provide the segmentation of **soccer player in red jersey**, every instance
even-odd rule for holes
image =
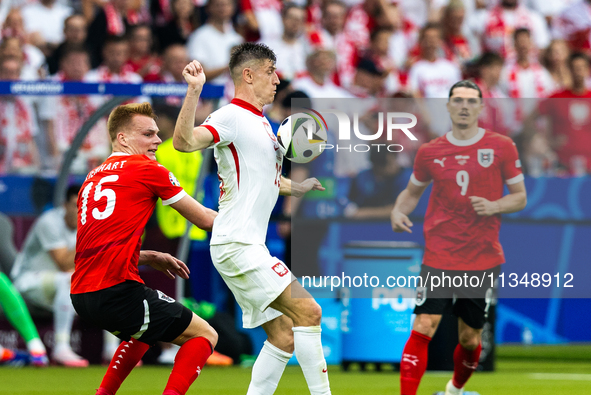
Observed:
[[[158,198],[162,198],[162,204],[169,205],[201,229],[211,230],[216,212],[203,207],[182,189],[174,175],[156,161],[155,153],[161,142],[152,109],[148,103],[121,105],[113,110],[108,119],[108,129],[112,143],[112,155],[101,165],[88,174],[78,198],[78,229],[76,245],[75,268],[71,283],[71,296],[73,304],[80,317],[112,333],[123,340],[116,352],[96,395],[114,395],[123,381],[151,345],[158,341],[171,342],[181,346],[163,395],[183,395],[198,376],[217,341],[217,333],[202,319],[164,293],[146,287],[139,275],[138,265],[149,265],[173,278],[177,275],[187,279],[190,272],[184,263],[168,254],[152,251],[140,251],[141,239],[146,223],[154,211]]]
[[[424,283],[417,290],[414,322],[411,335],[404,348],[401,364],[401,395],[414,395],[427,366],[428,345],[438,326],[443,312],[450,307],[458,318],[459,342],[454,353],[454,373],[446,388],[446,395],[462,394],[464,385],[478,364],[481,348],[481,334],[487,315],[492,293],[491,276],[497,276],[505,257],[499,241],[500,214],[519,211],[526,206],[526,193],[516,147],[510,138],[478,127],[478,117],[484,106],[480,89],[472,81],[460,81],[451,87],[447,106],[452,122],[452,131],[421,146],[415,159],[413,173],[407,187],[398,197],[391,215],[392,228],[396,232],[410,232],[413,225],[408,216],[415,208],[426,187],[433,181],[433,186],[424,222],[425,248],[421,276],[425,282],[428,276],[461,276],[484,275],[487,280],[479,287],[451,288],[430,288],[431,283]],[[503,196],[503,184],[508,186],[509,194]]]
[[[546,100],[540,103],[538,110],[530,116],[530,120],[538,119],[540,115],[547,116],[550,121],[548,125],[547,133],[550,144],[556,151],[561,164],[568,168],[571,174],[580,175],[591,172],[591,135],[589,131],[591,127],[591,92],[587,89],[586,84],[591,72],[591,61],[585,53],[573,53],[568,60],[573,79],[573,87],[556,93]]]

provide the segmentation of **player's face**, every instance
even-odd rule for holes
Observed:
[[[464,87],[458,87],[453,90],[452,95],[449,99],[447,106],[453,124],[461,129],[465,129],[474,125],[478,122],[478,118],[483,106],[483,102],[479,95],[478,90]]]
[[[128,128],[123,132],[125,140],[124,140],[132,154],[148,156],[151,160],[156,160],[155,153],[162,141],[157,134],[159,130],[154,119],[146,116],[139,115],[135,115],[132,120]]]
[[[254,72],[253,87],[257,98],[264,104],[269,104],[273,102],[275,96],[277,84],[279,86],[279,78],[276,73],[275,63],[270,60],[266,60],[259,66],[254,68]]]

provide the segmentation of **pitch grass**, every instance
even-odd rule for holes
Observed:
[[[586,395],[591,394],[591,346],[532,347],[528,348],[505,346],[500,348],[495,372],[479,372],[474,375],[466,389],[470,391],[477,391],[482,395],[530,395]],[[103,375],[105,367],[94,366],[87,369],[71,369],[52,367],[45,369],[24,368],[20,369],[0,368],[0,394],[57,394],[64,395],[93,394]],[[393,371],[373,372],[350,371],[342,372],[338,366],[330,366],[329,373],[333,395],[355,395],[359,394],[384,395],[395,395],[399,393],[399,374]],[[223,368],[207,367],[187,394],[241,395],[246,393],[250,377],[250,369],[237,367]],[[133,371],[120,390],[118,395],[138,395],[161,394],[171,368],[144,366]],[[276,395],[304,395],[309,393],[300,369],[296,366],[288,366],[277,390]],[[446,372],[427,372],[419,389],[419,395],[430,395],[443,389],[452,373]]]

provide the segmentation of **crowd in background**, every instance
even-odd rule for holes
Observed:
[[[314,100],[320,98],[405,98],[446,99],[451,85],[463,78],[473,78],[482,89],[486,104],[480,125],[513,138],[520,150],[525,171],[532,175],[582,175],[591,171],[591,100],[587,87],[591,85],[589,58],[591,51],[591,0],[296,0],[292,2],[271,0],[3,0],[0,4],[0,80],[40,80],[103,82],[183,82],[182,69],[191,58],[202,62],[208,82],[225,86],[225,100],[231,98],[233,90],[228,71],[230,50],[243,41],[262,41],[277,53],[277,71],[282,81],[276,102],[292,91],[301,91]],[[56,172],[78,129],[107,98],[103,96],[18,97],[0,96],[0,173],[35,173],[41,170]],[[91,130],[73,164],[74,172],[85,173],[111,152],[104,120]],[[159,128],[170,127],[181,104],[181,97],[152,98],[156,113],[165,115]],[[447,125],[426,105],[424,142],[447,132]],[[197,119],[203,120],[213,108],[211,103],[202,102]],[[549,105],[544,99],[554,96],[563,98],[560,105]],[[402,167],[412,163],[413,147],[404,161]],[[360,168],[345,172],[352,177],[364,169]]]

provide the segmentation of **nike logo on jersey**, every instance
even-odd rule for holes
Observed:
[[[467,163],[467,161],[470,157],[467,155],[456,155],[455,158],[458,162],[458,164],[463,165]]]
[[[446,157],[445,157],[441,159],[434,159],[434,163],[437,163],[441,165],[441,167],[444,167],[444,162],[446,159]]]
[[[327,368],[324,368],[322,371],[322,373],[327,373]]]

